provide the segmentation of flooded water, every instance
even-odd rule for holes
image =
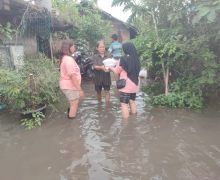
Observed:
[[[117,91],[113,88],[110,106],[106,107],[104,102],[100,104],[96,100],[93,85],[89,83],[84,84],[86,96],[81,104],[77,118],[73,120],[66,119],[66,115],[63,111],[67,108],[67,104],[61,108],[61,111],[56,113],[48,113],[47,118],[43,123],[42,127],[29,131],[20,126],[16,115],[5,112],[0,112],[0,180],[220,180],[220,114],[219,109],[211,109],[200,112],[196,112],[188,110],[173,110],[161,108],[153,108],[143,102],[144,93],[139,93],[137,99],[138,112],[137,116],[132,116],[127,122],[121,119],[120,109],[117,97]]]

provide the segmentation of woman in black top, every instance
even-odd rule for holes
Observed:
[[[105,67],[102,61],[110,57],[105,53],[105,45],[104,41],[99,41],[96,46],[97,54],[96,54],[92,57],[94,72],[94,79],[95,89],[97,93],[97,97],[98,101],[101,101],[101,93],[103,88],[105,91],[105,99],[107,103],[109,102],[110,98],[110,94],[111,78],[110,73]]]

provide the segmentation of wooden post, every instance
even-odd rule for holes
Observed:
[[[52,41],[52,37],[50,33],[49,43],[50,47],[50,52],[52,61],[55,65],[55,63],[53,55],[53,47],[52,43],[53,45]]]
[[[30,95],[30,104],[33,109],[35,106],[35,104],[34,99],[33,99],[36,94],[36,85],[35,81],[34,76],[33,74],[29,74],[29,81]]]

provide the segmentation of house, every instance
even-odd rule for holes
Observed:
[[[56,17],[51,10],[51,0],[35,0],[33,5],[31,2],[26,2],[23,0],[0,0],[0,26],[0,45],[0,66],[12,68],[16,68],[23,64],[20,61],[24,55],[28,56],[31,55],[35,55],[39,52],[43,53],[49,57],[52,57],[52,53],[51,32],[62,31],[73,27],[73,25],[67,23],[63,20]],[[14,37],[11,39],[7,38],[4,33],[1,33],[1,27],[5,26],[8,22],[14,26],[16,31],[12,33]]]
[[[136,37],[137,33],[137,32],[136,28],[118,19],[114,17],[110,14],[104,11],[101,11],[101,14],[104,19],[110,21],[112,26],[113,31],[112,34],[114,34],[114,33],[119,35],[119,41],[124,42],[130,40],[128,39],[132,39]]]
[[[51,43],[50,38],[51,31],[64,31],[75,26],[72,24],[70,24],[61,19],[58,19],[58,17],[55,17],[51,11],[51,0],[32,0],[28,3],[23,0],[0,0],[0,24],[4,24],[7,22],[9,22],[15,26],[20,31],[16,35],[12,40],[5,39],[5,37],[0,35],[0,39],[4,45],[10,44],[17,45],[22,45],[24,50],[24,55],[33,55],[40,51],[50,57],[52,53],[51,51],[52,47]],[[100,11],[103,18],[111,22],[113,28],[113,32],[118,34],[122,42],[134,38],[136,34],[135,28],[121,21],[107,13],[108,12]],[[35,2],[34,6],[31,2],[33,1]]]
[[[33,5],[22,0],[3,0],[0,4],[0,23],[3,25],[9,22],[17,28],[17,33],[14,35],[12,40],[7,39],[4,37],[0,36],[1,41],[2,40],[4,45],[10,44],[17,45],[23,45],[24,49],[24,53],[27,55],[36,54],[37,50],[41,52],[44,46],[48,46],[49,50],[49,38],[51,26],[51,18],[50,13],[48,9],[41,6],[41,4],[37,5]],[[47,49],[46,55],[50,53]]]

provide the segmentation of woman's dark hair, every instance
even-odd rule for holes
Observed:
[[[128,42],[124,43],[123,42],[122,47],[123,51],[125,55],[133,56],[132,57],[133,59],[138,60],[138,56],[137,51],[134,45],[132,44],[134,43]]]
[[[118,41],[118,35],[116,34],[112,34],[111,38],[116,41],[117,39]]]
[[[127,73],[129,78],[136,84],[138,84],[138,79],[140,68],[140,62],[138,56],[137,51],[134,45],[130,42],[127,42],[122,44],[122,48],[124,52],[125,56],[122,57],[120,61],[120,64]]]
[[[60,52],[60,56],[59,67],[60,67],[62,60],[63,56],[68,55],[70,55],[70,49],[74,44],[75,43],[71,40],[64,40],[62,43]]]
[[[105,46],[105,41],[104,40],[100,40],[98,41],[97,41],[95,50],[94,51],[95,55],[96,54],[98,53],[97,49],[102,42]]]
[[[74,44],[75,43],[71,40],[65,40],[62,42],[61,49],[61,58],[65,55],[70,55],[70,49]]]

